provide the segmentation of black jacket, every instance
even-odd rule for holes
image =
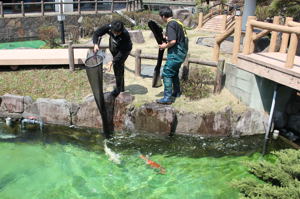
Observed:
[[[105,34],[109,34],[110,36],[110,41],[113,40],[116,42],[116,46],[117,50],[122,51],[131,51],[132,47],[132,42],[129,34],[127,30],[125,28],[123,31],[120,35],[116,36],[112,33],[110,23],[99,28],[94,32],[93,37],[93,44],[97,44],[98,42],[99,37],[101,37]],[[111,46],[111,41],[110,44]]]

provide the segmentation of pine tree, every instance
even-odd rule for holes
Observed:
[[[276,156],[276,160],[272,162],[265,160],[258,162],[250,162],[246,163],[249,168],[249,172],[255,175],[257,178],[251,178],[243,179],[239,181],[234,181],[232,184],[233,187],[237,187],[241,193],[241,198],[246,199],[300,199],[300,150],[287,149],[282,151],[272,152],[272,154]]]

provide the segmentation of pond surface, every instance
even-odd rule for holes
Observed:
[[[161,137],[138,134],[120,133],[106,144],[109,148],[120,155],[121,164],[114,164],[103,151],[103,137],[94,129],[73,129],[54,126],[46,126],[41,133],[38,126],[27,126],[25,130],[20,131],[19,124],[11,128],[0,122],[0,199],[17,199],[82,199],[87,198],[96,199],[111,199],[115,198],[130,199],[143,198],[152,199],[174,199],[178,198],[197,199],[233,199],[238,198],[238,191],[230,186],[231,181],[249,176],[247,169],[243,164],[244,161],[257,161],[262,158],[260,154],[263,136],[253,136],[240,139],[234,138],[212,138],[176,136],[170,137]],[[147,154],[151,160],[156,162],[166,169],[166,174],[161,174],[138,156]],[[272,148],[276,147],[280,148],[279,144],[271,143]]]

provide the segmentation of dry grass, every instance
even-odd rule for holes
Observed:
[[[63,98],[69,101],[76,102],[81,102],[88,95],[92,93],[86,75],[85,70],[77,70],[71,73],[68,69],[46,69],[36,70],[4,71],[0,71],[0,96],[6,93],[25,96],[30,96],[34,98]],[[163,87],[157,88],[151,88],[152,78],[137,77],[134,75],[135,61],[134,57],[129,56],[126,62],[125,78],[126,90],[135,96],[134,104],[138,106],[144,103],[153,101],[163,96]],[[242,104],[225,89],[224,88],[220,95],[213,95],[208,98],[195,101],[190,101],[186,98],[184,96],[180,98],[172,105],[181,111],[200,112],[205,112],[216,111],[224,109],[227,105],[231,105],[235,111],[243,111],[246,107]],[[189,52],[191,57],[207,60],[211,60],[212,54],[212,48],[198,45],[195,44],[197,37],[202,36],[208,36],[209,34],[200,32],[188,31],[189,38],[190,42],[189,47]],[[150,36],[150,31],[142,31],[146,42],[142,44],[134,44],[133,53],[137,48],[142,49],[142,53],[153,54],[157,54],[157,46],[154,38]],[[152,60],[142,60],[142,65],[151,65],[155,66],[156,61]],[[112,85],[107,85],[106,90],[110,91],[112,89]],[[103,43],[108,43],[107,38],[103,38]],[[113,75],[112,71],[106,73]],[[223,55],[221,55],[226,59],[229,58]],[[108,65],[103,66],[108,68]]]

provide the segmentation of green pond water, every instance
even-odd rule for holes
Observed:
[[[22,47],[27,48],[39,48],[44,45],[45,45],[45,42],[40,40],[31,40],[29,41],[24,41],[14,42],[0,43],[0,49],[14,49]]]
[[[229,185],[232,180],[251,176],[242,162],[249,161],[258,161],[263,157],[257,152],[261,150],[262,136],[253,136],[240,139],[234,138],[212,138],[176,136],[170,137],[161,137],[138,134],[122,133],[116,134],[115,138],[108,142],[108,147],[121,156],[121,165],[114,164],[105,154],[103,148],[103,137],[94,129],[74,129],[51,126],[46,126],[41,133],[38,127],[29,127],[25,130],[19,131],[20,127],[10,128],[0,122],[0,163],[0,199],[82,199],[86,198],[97,199],[120,199],[184,199],[233,199],[238,198],[238,191]],[[148,155],[150,159],[158,163],[166,169],[166,174],[161,174],[156,170],[152,168],[139,158],[139,154]],[[277,148],[277,144],[271,143],[271,148]]]

